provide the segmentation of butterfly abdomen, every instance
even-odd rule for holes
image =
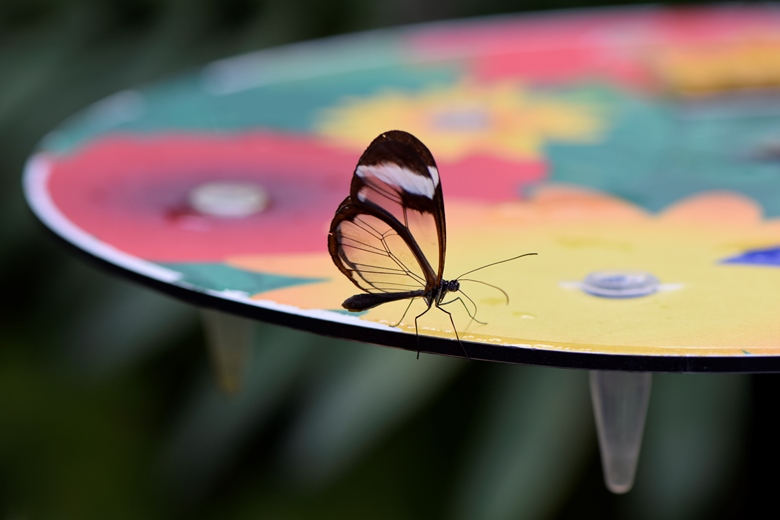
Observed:
[[[387,293],[367,293],[354,295],[343,302],[342,307],[350,311],[355,312],[364,311],[382,304],[395,301],[423,296],[425,295],[425,291],[421,290],[414,291]]]

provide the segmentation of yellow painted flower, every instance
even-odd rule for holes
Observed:
[[[715,45],[711,44],[698,46],[678,45],[659,50],[654,59],[654,66],[663,84],[673,93],[685,96],[695,96],[737,90],[776,88],[780,87],[780,37],[776,34],[748,34],[734,40]]]
[[[512,81],[484,84],[468,82],[452,85],[431,87],[421,92],[406,92],[390,90],[365,98],[349,98],[322,113],[315,128],[319,134],[336,140],[343,145],[360,149],[364,146],[366,137],[392,129],[403,129],[417,136],[432,149],[436,150],[436,157],[445,161],[454,161],[470,155],[483,153],[510,160],[528,161],[542,158],[542,147],[551,140],[574,142],[592,142],[598,140],[602,126],[600,108],[581,100],[569,99],[561,95],[535,93]]]
[[[527,252],[538,252],[534,256],[492,267],[468,276],[500,287],[511,296],[508,306],[500,292],[483,285],[464,281],[460,287],[477,303],[479,319],[487,324],[471,322],[462,304],[450,304],[461,339],[586,352],[664,355],[713,355],[780,354],[780,331],[776,325],[780,310],[780,268],[721,262],[746,251],[780,246],[780,219],[762,220],[761,209],[753,200],[730,192],[705,193],[682,201],[656,215],[609,195],[569,187],[544,187],[530,200],[487,205],[454,200],[446,205],[449,235],[445,279],[449,279],[478,266]],[[336,269],[325,250],[321,254],[230,258],[227,263],[243,269],[288,276],[329,277],[327,282],[286,288],[255,296],[303,308],[339,309],[343,300],[359,291]],[[645,273],[660,280],[660,289],[642,297],[608,298],[592,295],[582,283],[588,275],[605,271],[623,273]],[[444,313],[434,309],[420,319],[420,334],[453,337],[452,326]],[[361,315],[362,319],[392,325],[400,319],[408,302],[398,302],[377,307]],[[414,316],[424,311],[423,301],[416,301],[399,328],[414,334]]]

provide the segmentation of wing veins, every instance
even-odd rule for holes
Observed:
[[[383,196],[393,202],[400,204],[402,203],[402,199],[398,190],[385,188],[381,186],[374,182],[364,180],[364,186],[374,191],[381,196]]]
[[[398,285],[400,285],[412,287],[420,287],[420,285],[415,283],[416,284],[405,284],[401,282],[385,281],[375,281],[374,284]],[[390,276],[403,276],[405,275],[396,274],[394,275],[387,275]],[[384,273],[372,273],[375,274],[386,274]],[[372,274],[370,271],[367,273]]]
[[[400,236],[396,231],[392,229],[387,232],[383,233],[379,231],[368,223],[358,217],[353,218],[351,222],[376,238],[381,241],[389,257],[400,267],[405,270],[411,275],[418,279],[423,286],[427,287],[427,278],[425,281],[406,267],[389,249],[385,241],[386,236]],[[407,232],[409,231],[406,213],[407,208],[403,206],[403,210],[405,225]],[[419,251],[419,247],[410,235],[410,239],[415,243],[413,244]],[[407,243],[405,239],[404,241],[411,250],[412,245]],[[425,272],[425,267],[420,266]],[[420,259],[414,258],[420,263]],[[397,202],[402,203],[402,199]],[[427,262],[427,257],[423,259]],[[391,216],[392,219],[398,220]],[[383,212],[387,213],[384,209]]]
[[[372,281],[366,278],[363,274],[381,274],[387,276],[407,276],[416,282],[418,285],[405,285],[408,287],[426,287],[426,281],[416,273],[408,269],[389,249],[383,239],[381,239],[382,243],[385,247],[385,256],[397,264],[399,269],[386,268],[381,266],[375,266],[370,264],[356,263],[350,261],[346,259],[351,265],[356,267],[362,265],[370,267],[373,269],[384,269],[388,272],[376,272],[358,269],[347,269],[356,274],[365,282],[372,287],[383,292],[387,292],[376,285],[385,283],[386,282]]]
[[[422,285],[425,287],[427,285],[427,281],[406,267],[393,253],[388,250],[388,257],[392,260],[405,272],[411,277],[415,279]]]
[[[388,257],[393,261],[405,272],[418,281],[421,285],[425,286],[427,285],[427,281],[409,269],[390,249],[386,241],[387,236],[399,236],[398,233],[391,229],[383,233],[378,230],[373,226],[358,217],[352,220],[354,224],[373,236],[381,242]],[[361,276],[367,283],[369,281]]]
[[[386,250],[382,250],[377,248],[371,250],[362,248],[354,245],[346,244],[341,243],[342,248],[346,247],[361,251],[372,254],[376,254],[382,256],[388,256]]]
[[[400,275],[408,276],[410,272],[400,269],[396,269],[388,267],[377,266],[370,264],[356,263],[352,265],[359,266],[363,266],[367,267],[371,269],[379,269],[382,271],[373,271],[362,269],[360,269],[364,272],[375,274]]]
[[[379,240],[382,245],[384,250],[351,237],[346,236],[342,236],[339,242],[342,248],[348,247],[368,253],[387,256],[390,259],[405,273],[414,279],[425,288],[427,282],[416,273],[411,270],[391,251],[389,246],[386,241],[387,236],[401,236],[391,229],[383,233],[379,231],[373,226],[361,219],[355,218],[352,223],[370,235]],[[345,244],[344,239],[366,247],[371,249],[365,249],[349,244]],[[352,269],[367,283],[373,286],[371,282],[361,275],[360,271]],[[359,265],[346,259],[352,265]]]
[[[377,239],[382,239],[385,234],[380,232],[368,223],[358,217],[357,217],[352,220],[354,224],[373,236]]]
[[[350,247],[357,247],[350,244],[344,244],[345,240],[365,247],[367,252],[369,249],[374,250],[381,252],[384,252],[384,249],[363,241],[357,239],[353,237],[346,236],[342,236],[338,242],[342,245],[346,245]]]

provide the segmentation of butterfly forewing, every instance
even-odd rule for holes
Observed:
[[[383,212],[408,230],[408,237],[404,237],[413,250],[419,249],[419,260],[424,269],[429,269],[430,278],[440,280],[443,272],[446,241],[443,200],[438,170],[430,151],[418,140],[407,132],[394,131],[383,134],[375,139],[360,158],[352,180],[351,197],[353,203],[371,206]]]
[[[446,239],[442,193],[438,171],[432,156],[424,145],[408,133],[393,130],[381,135],[373,141],[361,157],[354,173],[349,197],[340,206],[331,224],[329,239],[329,249],[334,262],[359,288],[371,294],[398,295],[397,299],[426,295],[440,284],[443,271]]]

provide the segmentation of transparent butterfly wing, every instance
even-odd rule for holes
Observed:
[[[421,291],[426,290],[428,273],[422,268],[415,255],[404,239],[404,230],[390,224],[385,215],[367,209],[362,205],[352,204],[349,198],[338,210],[332,223],[329,243],[331,255],[334,261],[341,271],[361,289],[370,293],[383,293]]]
[[[332,222],[329,237],[329,251],[337,267],[361,289],[369,293],[398,293],[417,292],[419,296],[439,285],[443,272],[446,241],[443,201],[438,172],[432,156],[423,144],[407,132],[393,131],[381,135],[371,143],[360,159],[353,176],[350,195],[340,206]]]

